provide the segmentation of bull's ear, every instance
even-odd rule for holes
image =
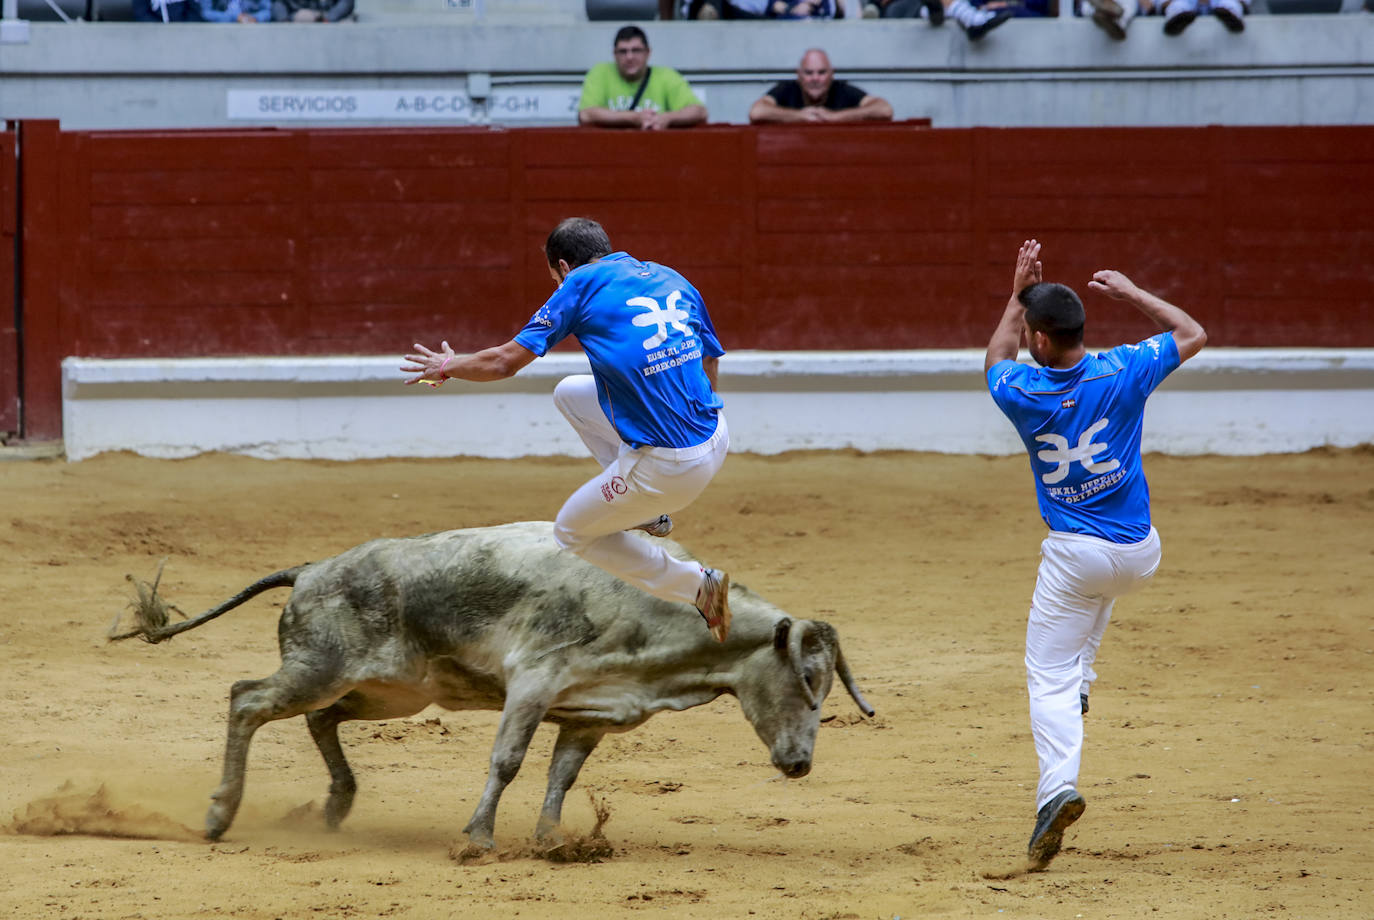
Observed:
[[[779,621],[776,625],[773,639],[773,643],[776,650],[783,650],[787,649],[792,620],[785,617]]]

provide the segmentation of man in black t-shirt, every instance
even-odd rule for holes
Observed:
[[[750,107],[750,123],[889,121],[893,119],[893,109],[885,99],[868,94],[858,87],[841,80],[834,79],[834,71],[824,50],[813,48],[805,52],[798,67],[796,80],[780,81]]]

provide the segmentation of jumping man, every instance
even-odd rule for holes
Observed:
[[[1151,523],[1149,492],[1139,453],[1145,400],[1167,375],[1205,346],[1206,332],[1189,314],[1138,287],[1119,271],[1097,271],[1088,287],[1132,305],[1164,331],[1148,339],[1090,356],[1082,345],[1086,311],[1076,293],[1062,284],[1043,283],[1039,242],[1029,239],[1018,252],[1011,298],[985,352],[985,376],[994,401],[1016,428],[1029,454],[1041,515],[1050,530],[1041,547],[1041,560],[1028,618],[1025,658],[1032,730],[1039,763],[1036,824],[1027,849],[1031,868],[1043,869],[1060,850],[1065,829],[1083,813],[1086,803],[1077,790],[1089,689],[1096,676],[1092,667],[1116,598],[1141,586],[1155,573],[1161,557],[1159,537]],[[1016,362],[1023,336],[1037,367]]]
[[[570,334],[576,336],[591,362],[592,374],[566,377],[555,387],[554,400],[603,469],[571,495],[557,515],[553,534],[558,545],[660,599],[694,604],[718,642],[726,641],[730,624],[728,574],[673,557],[663,546],[625,530],[642,530],[656,537],[667,536],[673,525],[668,513],[689,505],[705,488],[727,457],[728,431],[716,387],[718,359],[723,352],[700,294],[682,275],[668,267],[614,251],[603,228],[591,219],[571,218],[560,223],[546,239],[545,256],[557,290],[510,342],[467,355],[456,355],[445,340],[438,353],[418,344],[401,369],[416,375],[405,382],[439,385],[448,377],[481,382],[509,378]]]

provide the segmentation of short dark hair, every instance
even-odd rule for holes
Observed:
[[[1057,347],[1065,348],[1081,344],[1086,317],[1083,305],[1079,297],[1071,288],[1063,284],[1042,282],[1030,285],[1019,292],[1018,298],[1025,309],[1025,320],[1030,330],[1045,333]]]
[[[549,266],[556,266],[560,259],[566,261],[572,269],[600,258],[612,252],[612,247],[606,232],[598,222],[588,218],[575,217],[566,219],[559,223],[549,235],[545,244],[545,254]]]
[[[623,41],[628,41],[637,38],[641,40],[647,48],[649,45],[646,34],[640,27],[633,25],[626,25],[619,29],[616,34],[613,43],[613,47]]]

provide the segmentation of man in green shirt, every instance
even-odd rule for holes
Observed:
[[[614,62],[601,62],[591,68],[584,79],[579,107],[579,125],[656,130],[672,127],[687,127],[707,121],[707,109],[678,71],[669,67],[650,67],[648,62],[650,51],[645,33],[638,26],[628,25],[618,30],[613,44]]]

